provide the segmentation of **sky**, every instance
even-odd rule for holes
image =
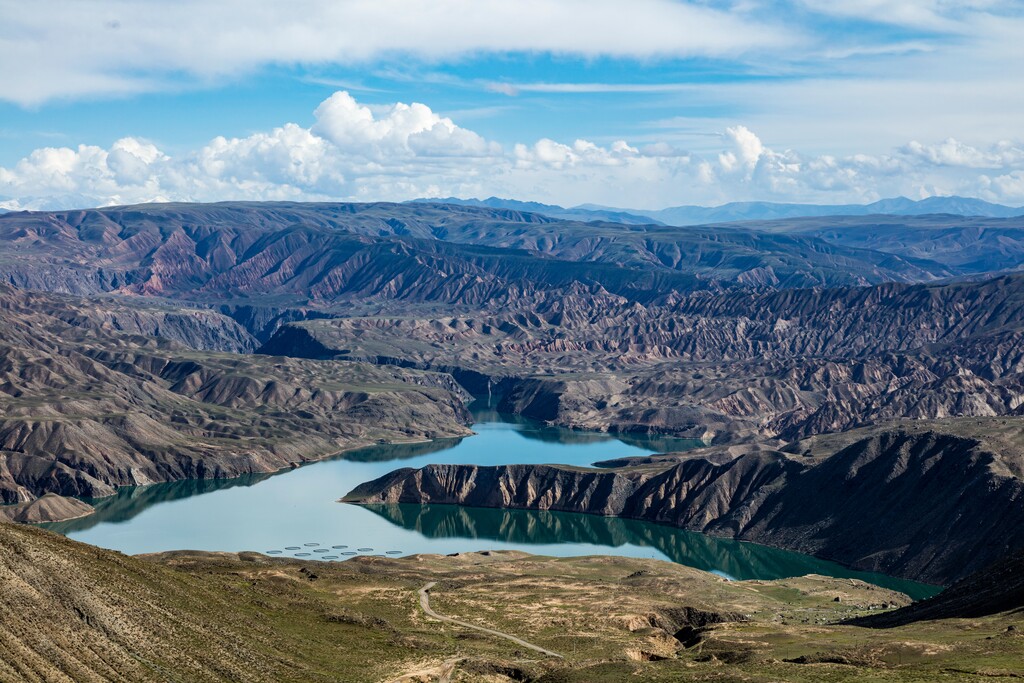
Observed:
[[[1024,206],[1024,3],[1019,0],[361,0],[0,0],[0,209],[74,208],[155,201],[289,200],[401,201],[422,197],[504,197],[568,205],[586,204],[653,209],[686,204],[715,205],[732,201],[863,203],[894,196],[959,195]]]

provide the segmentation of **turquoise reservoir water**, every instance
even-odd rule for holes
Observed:
[[[475,437],[424,444],[375,446],[286,472],[221,481],[190,481],[122,489],[117,495],[96,502],[96,515],[47,526],[76,540],[132,554],[181,549],[269,552],[281,556],[342,560],[355,555],[380,554],[450,553],[489,549],[518,549],[537,554],[564,556],[606,554],[666,559],[738,579],[772,579],[814,573],[862,579],[921,597],[935,593],[936,588],[880,575],[851,571],[839,565],[792,552],[716,538],[650,523],[569,513],[497,510],[448,506],[355,506],[335,502],[357,485],[400,467],[420,467],[430,463],[477,464],[554,463],[584,466],[603,459],[689,448],[696,444],[679,440],[629,438],[556,429],[508,419],[482,408],[476,411]]]

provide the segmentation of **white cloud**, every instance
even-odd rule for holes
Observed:
[[[522,144],[516,145],[514,151],[517,168],[524,169],[544,168],[551,169],[563,169],[588,166],[622,166],[628,160],[639,156],[639,150],[620,140],[613,143],[606,148],[586,140],[578,139],[570,146],[545,138],[528,147]]]
[[[765,149],[760,139],[751,131],[742,125],[726,128],[725,137],[731,144],[732,149],[725,151],[719,155],[719,162],[725,171],[732,171],[742,167],[749,171],[755,169],[765,151]]]
[[[531,144],[519,143],[508,150],[418,103],[367,107],[344,92],[337,92],[316,107],[310,128],[294,123],[239,138],[217,137],[193,152],[172,158],[149,142],[129,137],[117,141],[108,149],[90,145],[39,148],[9,168],[0,167],[0,195],[14,198],[3,203],[4,208],[57,208],[152,201],[280,200],[403,200],[427,196],[508,196],[570,205],[589,202],[646,208],[689,203],[714,204],[737,200],[808,201],[831,203],[860,202],[899,195],[965,194],[1013,204],[1024,203],[1024,145],[1009,140],[981,147],[950,138],[933,144],[912,141],[883,154],[812,154],[766,144],[752,129],[739,124],[725,128],[711,152],[689,152],[662,140],[641,146],[620,140],[604,145],[580,138],[568,144],[545,137]]]
[[[688,115],[656,122],[663,136],[675,132],[675,140],[700,147],[700,140],[688,132],[718,129],[738,119],[765,139],[809,153],[847,155],[862,153],[884,154],[914,139],[931,144],[951,136],[986,146],[997,140],[1018,138],[1021,134],[1019,111],[1024,111],[1024,93],[1017,65],[1024,63],[1024,4],[1016,0],[967,1],[915,0],[801,0],[823,15],[836,17],[818,29],[816,49],[810,54],[798,50],[765,63],[768,79],[693,83],[677,100],[691,111],[716,113],[702,116]],[[908,26],[906,31],[866,26],[873,22],[887,22]]]
[[[330,148],[329,142],[298,125],[289,123],[268,133],[257,133],[245,138],[216,138],[199,151],[192,163],[201,175],[217,181],[256,181],[269,184],[302,187],[314,190],[321,185],[343,184],[345,176],[329,163],[328,152]]]
[[[222,83],[271,65],[297,66],[306,80],[329,64],[344,64],[385,81],[400,70],[415,93],[426,71],[436,85],[477,91],[459,102],[470,107],[481,90],[517,96],[525,128],[552,110],[528,108],[537,102],[588,107],[614,102],[603,121],[619,116],[619,137],[675,105],[686,114],[623,148],[568,139],[530,141],[552,132],[538,127],[522,145],[500,146],[422,105],[365,106],[342,92],[322,103],[311,126],[292,124],[240,138],[217,138],[201,149],[169,159],[158,148],[129,139],[112,147],[51,150],[52,159],[0,172],[0,195],[114,198],[251,196],[399,198],[416,194],[506,194],[608,203],[602,192],[623,197],[621,203],[710,202],[769,195],[843,201],[900,193],[965,192],[1016,202],[1021,151],[1019,114],[1024,108],[1018,65],[1024,60],[1024,21],[1019,0],[674,0],[296,0],[285,4],[240,0],[0,0],[0,99],[33,106],[58,98],[90,98]],[[511,52],[545,53],[579,62],[604,57],[630,57],[641,78],[598,76],[595,82],[563,82],[564,72],[510,68],[500,79],[461,79],[431,65]],[[500,120],[489,128],[491,135],[507,135]],[[661,59],[701,58],[685,65]],[[60,159],[76,168],[59,172]],[[465,124],[469,116],[447,113]]]
[[[906,154],[934,165],[973,168],[991,168],[996,169],[1016,165],[1024,165],[1024,145],[1003,141],[995,144],[986,149],[979,149],[950,137],[940,143],[928,145],[915,141],[909,143],[901,150]]]
[[[965,23],[969,23],[978,16],[993,12],[1010,11],[1014,9],[1013,0],[800,0],[804,5],[816,12],[836,16],[921,29],[957,33],[965,31]]]
[[[357,63],[388,56],[411,55],[428,60],[445,59],[473,53],[544,52],[581,56],[653,57],[734,56],[766,48],[781,48],[803,42],[799,33],[774,20],[759,20],[706,5],[668,0],[473,0],[433,0],[424,3],[405,0],[293,0],[287,3],[238,0],[54,0],[43,2],[0,0],[0,72],[5,76],[0,98],[28,105],[54,98],[128,93],[165,87],[169,80],[231,77],[271,64]]]
[[[980,177],[979,184],[982,189],[980,193],[982,197],[997,199],[1004,197],[1018,198],[1024,198],[1024,170],[1014,170],[991,179],[984,175]]]
[[[348,93],[339,91],[320,104],[314,113],[315,123],[309,128],[292,123],[240,138],[216,137],[200,149],[173,160],[150,143],[132,138],[117,140],[109,150],[94,146],[37,149],[10,169],[0,168],[0,194],[21,198],[20,205],[30,207],[62,206],[75,201],[101,205],[169,199],[189,201],[210,201],[229,198],[248,199],[406,198],[421,193],[460,188],[483,168],[505,161],[501,147],[433,112],[427,105],[397,103],[375,111],[356,102]],[[8,201],[7,209],[18,206]]]
[[[417,103],[409,105],[398,103],[385,108],[376,117],[370,108],[359,104],[347,92],[339,91],[320,104],[314,113],[316,120],[311,132],[324,138],[342,151],[377,158],[393,158],[397,155],[450,156],[469,156],[482,157],[500,153],[500,147],[489,143],[472,131],[458,127],[448,118],[440,117],[425,105]]]
[[[931,55],[921,56],[923,77],[896,68],[883,78],[854,76],[836,79],[819,78],[742,84],[713,84],[696,87],[683,102],[687,107],[742,112],[727,115],[729,120],[741,119],[744,125],[764,138],[811,153],[850,155],[866,152],[880,154],[916,139],[932,144],[952,136],[959,140],[977,140],[981,145],[1021,136],[1022,130],[1017,112],[1024,111],[1024,88],[1020,87],[1020,77],[1006,66],[1021,61],[1008,55],[1001,65],[992,64],[986,77],[970,73],[971,69]],[[709,152],[713,145],[702,145],[700,133],[730,125],[718,117],[681,116],[652,122],[650,126],[662,138],[684,141],[687,146]]]
[[[149,178],[153,164],[167,160],[166,156],[152,144],[133,138],[123,138],[113,144],[106,158],[106,163],[113,175],[115,181],[121,185],[141,184]]]

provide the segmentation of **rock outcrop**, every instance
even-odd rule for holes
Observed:
[[[94,512],[94,508],[83,501],[58,495],[53,493],[47,493],[41,497],[30,501],[8,506],[0,506],[0,519],[14,522],[32,524],[51,522],[67,521],[90,515]]]
[[[112,333],[163,338],[197,350],[245,353],[253,351],[260,343],[243,326],[228,316],[207,308],[183,306],[131,297],[100,296],[88,298],[16,289],[0,284],[0,312],[7,317],[45,315],[60,321],[84,334],[88,333],[103,334]]]

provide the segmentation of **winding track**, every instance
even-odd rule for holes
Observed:
[[[464,627],[509,640],[519,645],[550,657],[563,658],[560,654],[551,651],[525,641],[513,635],[479,626],[441,615],[434,611],[429,604],[429,591],[435,586],[437,582],[430,582],[418,591],[420,598],[420,604],[424,612],[430,617],[440,621],[451,623]]]

